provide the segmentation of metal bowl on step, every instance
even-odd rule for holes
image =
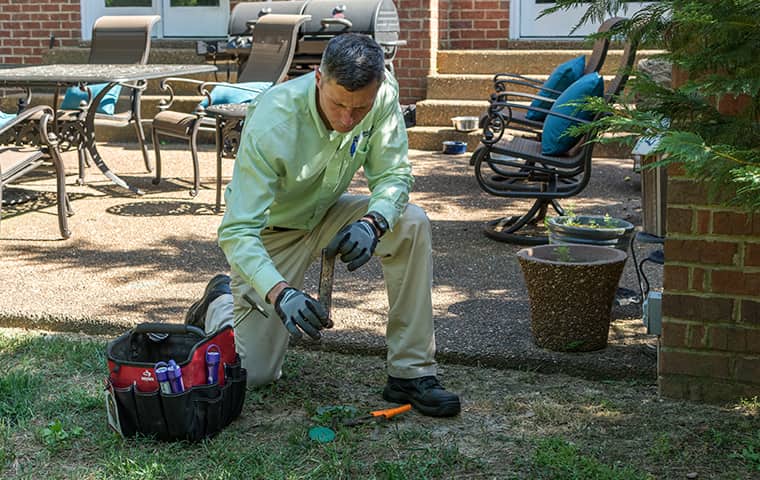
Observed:
[[[473,131],[478,129],[478,124],[479,118],[475,116],[457,116],[451,118],[453,126],[457,131],[464,132],[468,132]]]

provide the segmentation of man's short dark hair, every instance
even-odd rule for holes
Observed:
[[[376,82],[380,83],[384,80],[385,68],[383,49],[370,36],[354,33],[345,33],[332,38],[328,43],[322,57],[320,68],[322,75],[329,79],[333,80],[348,91],[355,91]]]

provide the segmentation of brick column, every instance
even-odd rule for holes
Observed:
[[[510,0],[442,0],[440,5],[441,29],[440,39],[441,43],[441,49],[503,49],[507,48],[509,37]]]
[[[400,47],[394,63],[395,72],[400,88],[400,100],[402,104],[413,103],[426,97],[427,76],[436,71],[436,58],[438,47],[438,22],[439,0],[394,0],[399,14],[401,32],[399,37],[407,42],[406,46]]]
[[[728,401],[760,394],[760,214],[752,214],[709,201],[705,186],[684,176],[681,168],[671,167],[669,171],[667,220],[668,236],[665,246],[665,256],[662,334],[660,344],[658,372],[660,393],[665,396],[710,402]],[[730,198],[730,192],[725,192],[722,199]]]
[[[29,0],[22,2],[15,0],[0,0],[0,63],[9,64],[41,64],[42,53],[50,47],[51,34],[54,38],[54,46],[70,46],[77,45],[81,36],[80,0],[61,0],[53,2],[46,0]]]

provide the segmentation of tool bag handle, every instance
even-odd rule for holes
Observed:
[[[155,333],[182,334],[191,333],[203,338],[206,336],[205,332],[201,329],[192,325],[171,323],[145,322],[135,326],[131,332],[135,334],[140,333]]]

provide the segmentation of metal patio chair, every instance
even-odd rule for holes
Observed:
[[[6,186],[50,160],[55,168],[57,189],[57,205],[59,229],[62,237],[66,239],[70,237],[67,221],[67,217],[73,214],[65,188],[65,174],[58,147],[58,141],[52,131],[48,131],[48,125],[54,117],[54,113],[51,107],[41,105],[29,108],[13,118],[7,119],[0,125],[0,219],[2,215],[2,206],[3,190]]]
[[[494,89],[494,95],[508,94],[521,97],[523,101],[540,100],[550,104],[563,92],[543,86],[544,82],[522,75],[511,73],[498,73],[493,77]],[[586,60],[583,75],[594,72],[600,72],[605,63],[610,43],[609,37],[603,37],[595,40],[591,53]],[[543,127],[543,120],[536,120],[525,117],[529,110],[515,110],[511,116],[510,129],[520,131],[539,136]],[[613,17],[605,21],[599,26],[597,33],[601,34],[613,31],[621,26],[628,19],[621,17]],[[521,86],[533,91],[535,93],[523,93],[508,91],[516,86]],[[484,127],[489,112],[485,112],[480,119],[480,128]]]
[[[501,218],[487,223],[483,232],[490,238],[504,242],[531,245],[547,243],[547,236],[518,233],[522,228],[542,222],[550,205],[560,216],[565,213],[558,200],[578,195],[587,185],[591,174],[595,132],[590,132],[580,138],[570,150],[561,155],[543,155],[541,139],[506,135],[516,112],[535,110],[566,119],[578,124],[589,123],[578,118],[512,101],[514,97],[513,92],[496,92],[491,97],[488,117],[483,131],[482,144],[473,154],[472,159],[478,183],[483,190],[492,195],[509,198],[534,199],[532,206],[522,215]],[[638,41],[628,40],[625,44],[623,57],[616,76],[607,84],[603,96],[607,102],[613,102],[624,87],[633,67]]]
[[[92,40],[88,63],[93,64],[147,64],[151,45],[151,32],[154,26],[160,19],[156,14],[145,16],[104,16],[97,19],[92,30]],[[115,93],[112,103],[118,100],[117,88],[126,87],[129,95],[129,108],[112,114],[97,112],[95,118],[95,125],[122,127],[132,125],[135,130],[147,171],[151,173],[153,169],[147,150],[141,114],[141,96],[147,85],[147,81],[140,81],[133,84],[116,85],[111,91]],[[87,162],[86,154],[80,143],[79,153],[79,182],[83,183],[84,167]],[[58,116],[59,122],[65,122],[68,117],[82,114],[82,110],[62,109]],[[95,95],[85,90],[83,94],[84,101],[88,102]],[[54,102],[58,106],[58,90]],[[101,105],[92,105],[87,108],[99,108]],[[68,101],[64,97],[64,105]],[[66,94],[73,95],[73,91]]]
[[[307,15],[266,14],[256,20],[253,26],[251,52],[246,63],[242,68],[235,84],[220,82],[203,82],[198,80],[179,78],[168,78],[161,82],[161,88],[169,93],[169,101],[162,100],[159,113],[153,118],[152,133],[156,162],[154,184],[160,184],[161,177],[160,136],[166,136],[188,140],[193,164],[193,187],[190,191],[191,196],[196,196],[200,187],[197,147],[197,138],[199,131],[215,131],[215,120],[205,115],[205,106],[222,103],[232,103],[228,101],[215,101],[214,90],[228,89],[251,93],[247,101],[251,101],[257,95],[270,86],[285,80],[297,46],[298,28],[312,17]],[[188,113],[170,110],[174,97],[171,84],[181,82],[196,84],[200,93],[205,97],[206,102],[198,105],[193,113]],[[248,87],[239,84],[259,82],[259,87]]]

